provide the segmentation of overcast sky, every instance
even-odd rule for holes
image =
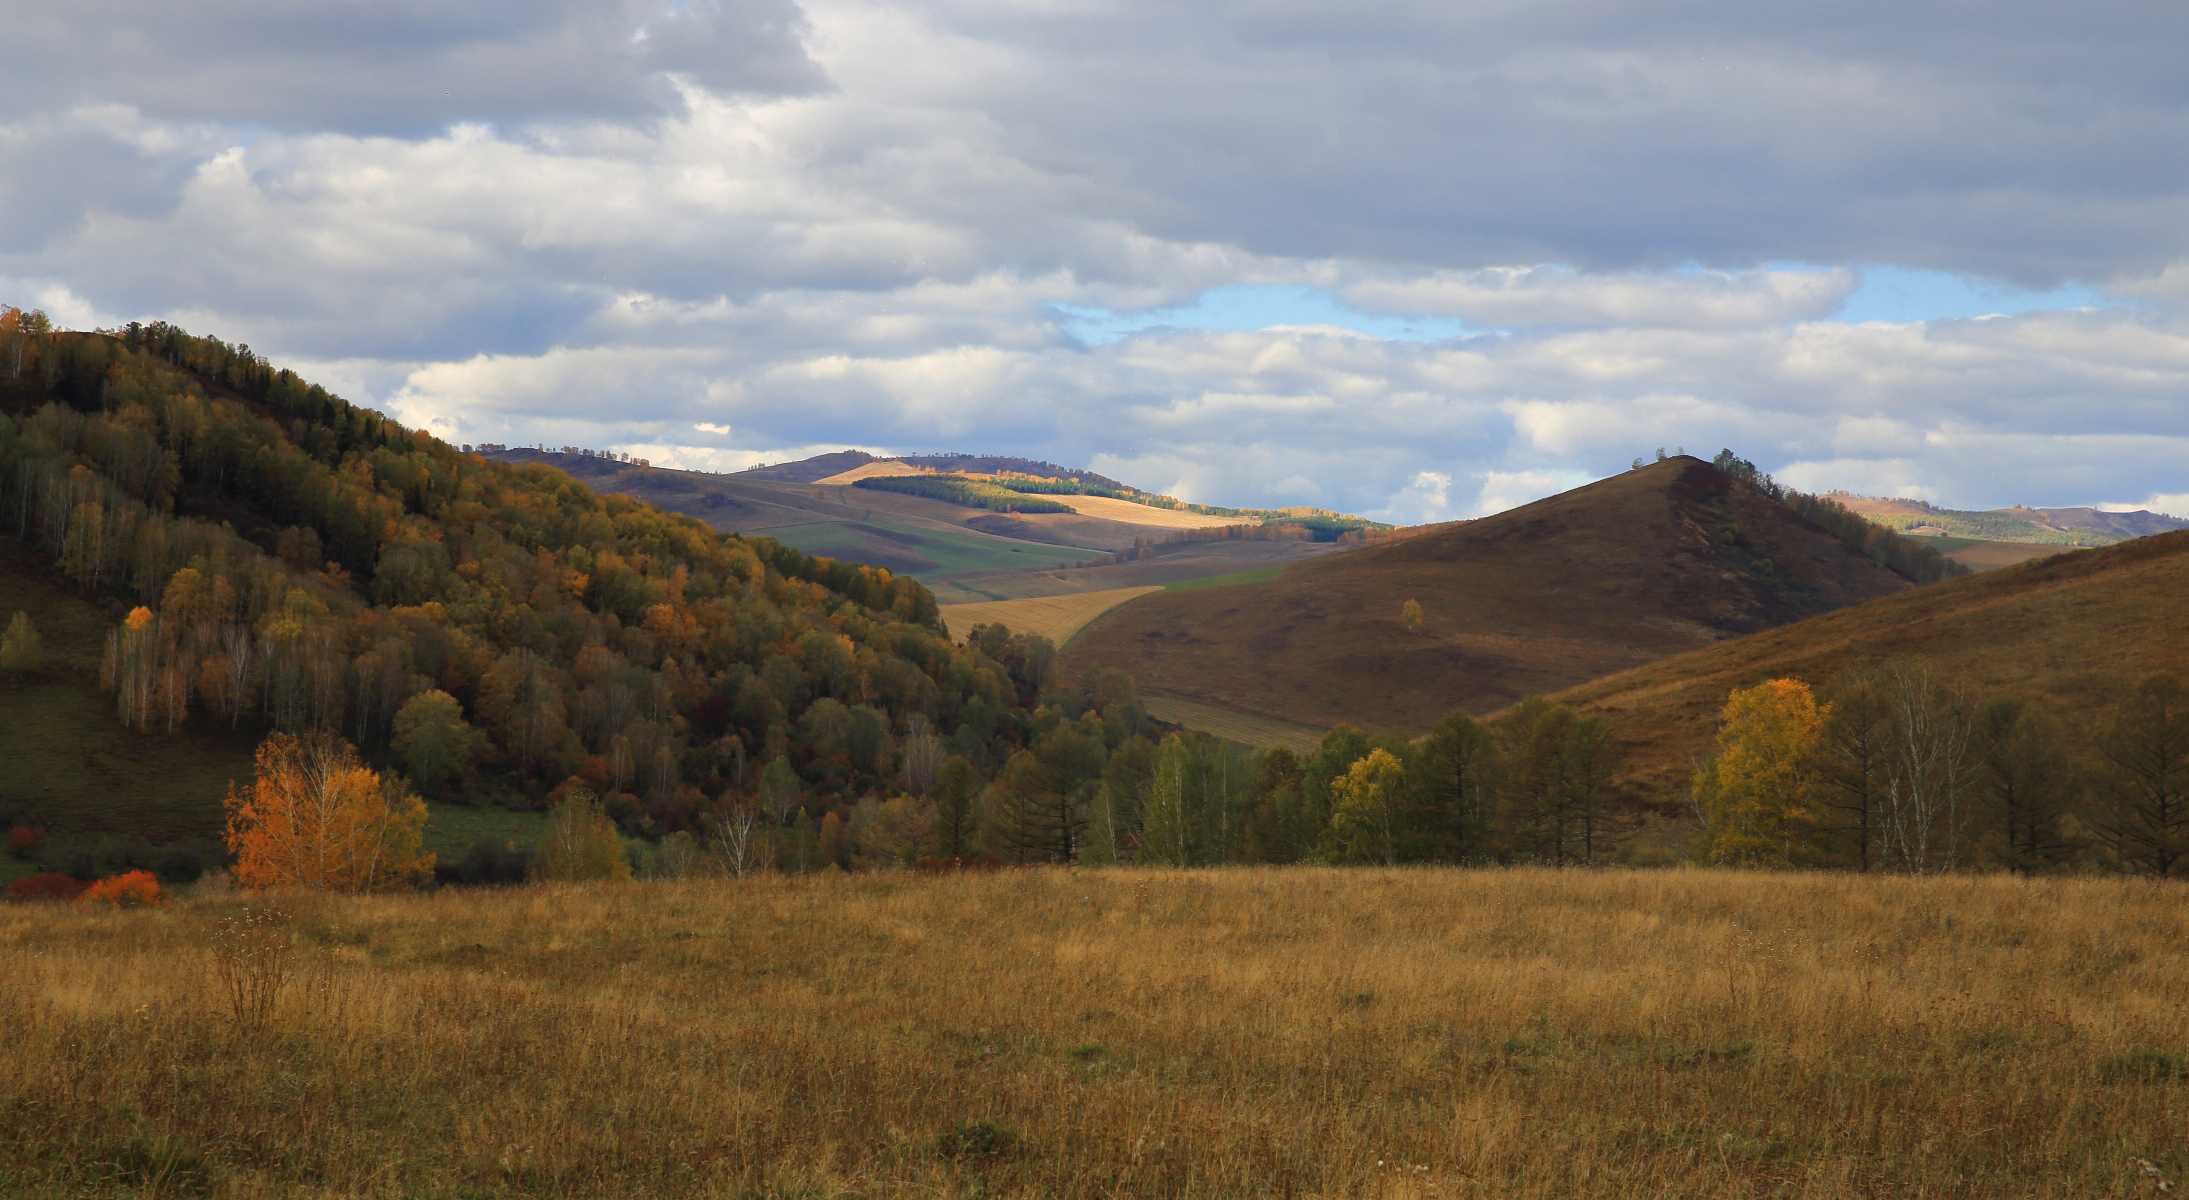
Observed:
[[[2189,511],[2189,6],[2167,3],[1422,0],[1418,3],[746,0],[71,0],[0,0],[10,85],[0,91],[0,302],[43,307],[72,328],[161,319],[251,346],[350,396],[452,440],[616,447],[675,464],[727,470],[845,447],[1023,453],[1212,503],[1314,503],[1406,522],[1494,512],[1667,450],[1730,447],[1802,487],[1921,497],[1952,506],[2112,504]]]

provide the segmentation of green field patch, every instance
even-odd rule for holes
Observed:
[[[1166,590],[1187,591],[1234,584],[1268,582],[1278,579],[1282,569],[1281,565],[1270,565],[1248,570],[1225,574],[1171,582],[1163,585]]]
[[[471,847],[483,840],[519,845],[538,845],[548,822],[543,812],[522,812],[482,807],[476,808],[442,804],[429,804],[423,849],[435,855],[438,862],[446,864],[460,860]]]
[[[769,537],[809,555],[846,556],[845,561],[858,561],[852,555],[871,538],[883,538],[936,563],[935,567],[915,573],[914,577],[976,570],[1045,569],[1077,562],[1091,555],[1090,551],[1028,543],[1012,544],[994,539],[955,535],[874,519],[858,523],[827,522],[748,531],[754,535]]]

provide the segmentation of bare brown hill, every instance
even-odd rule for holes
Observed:
[[[1685,796],[1691,772],[1714,741],[1717,718],[1729,692],[1775,678],[1796,678],[1821,686],[1848,670],[1894,663],[1920,663],[1980,693],[2017,696],[2039,702],[2055,715],[2078,752],[2088,748],[2110,710],[2137,679],[2154,670],[2189,672],[2189,530],[2029,562],[1924,588],[1654,663],[1572,688],[1553,697],[1605,718],[1627,766],[1619,786],[1638,799],[1670,805]]]
[[[1295,563],[1273,581],[1151,594],[1112,611],[1080,634],[1065,656],[1068,669],[1124,668],[1145,692],[1318,727],[1343,723],[1420,733],[1453,708],[1491,712],[1528,694],[1548,692],[1815,614],[1908,590],[1912,586],[1753,488],[1694,458],[1682,456],[1435,534]],[[1421,627],[1410,633],[1400,616],[1408,598],[1422,607]]]

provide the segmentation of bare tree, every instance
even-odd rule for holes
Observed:
[[[722,817],[715,830],[713,840],[715,849],[732,877],[741,878],[752,866],[752,836],[758,822],[751,807],[739,804]]]
[[[1964,811],[1975,773],[1973,713],[1967,699],[1939,682],[1927,666],[1919,664],[1894,668],[1881,682],[1892,727],[1879,832],[1885,859],[1893,868],[1912,874],[1953,870],[1962,854]]]

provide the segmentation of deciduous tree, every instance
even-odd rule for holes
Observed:
[[[276,732],[259,747],[253,784],[242,792],[230,787],[226,840],[237,861],[230,874],[241,885],[254,888],[290,886],[354,893],[406,885],[432,870],[433,856],[420,850],[427,813],[424,803],[414,794],[361,764],[352,748],[334,736],[318,732],[296,737]]]
[[[1791,679],[1778,679],[1732,693],[1722,712],[1716,752],[1694,779],[1694,797],[1707,822],[1697,853],[1708,864],[1779,868],[1816,862],[1822,825],[1816,797],[1815,752],[1830,708],[1818,705],[1807,683]]]
[[[597,797],[589,790],[580,786],[570,788],[562,801],[549,811],[547,828],[528,871],[529,877],[538,881],[584,881],[629,879],[630,869],[615,828]]]

